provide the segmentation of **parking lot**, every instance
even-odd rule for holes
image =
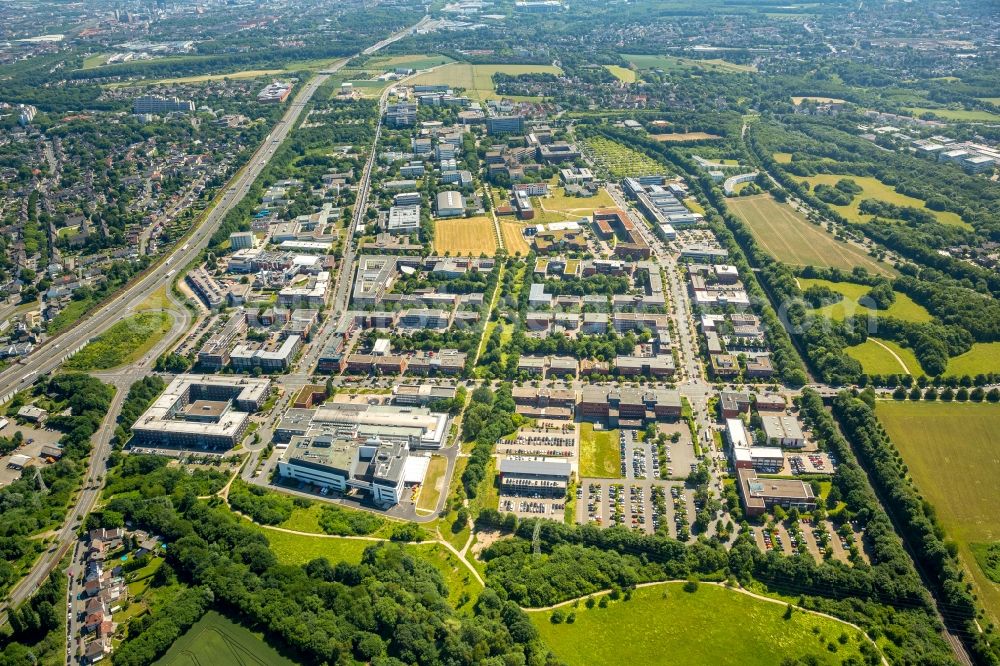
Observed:
[[[528,498],[503,495],[499,499],[499,511],[503,513],[514,513],[520,518],[532,518],[547,517],[562,522],[565,516],[565,498]]]
[[[629,480],[666,479],[682,480],[686,478],[697,462],[687,427],[676,424],[660,424],[659,431],[667,435],[668,439],[661,452],[659,445],[654,441],[639,441],[639,430],[619,430],[619,452],[621,460],[620,472],[622,477]],[[675,432],[680,437],[676,443],[670,441]]]
[[[815,452],[788,454],[785,457],[785,465],[782,474],[827,474],[832,475],[834,472],[834,465],[827,453],[817,451]]]
[[[47,446],[56,447],[57,443],[61,436],[60,432],[42,427],[36,427],[29,425],[18,425],[12,421],[0,433],[0,437],[12,438],[17,431],[22,433],[24,443],[17,449],[5,456],[0,457],[0,487],[6,486],[20,478],[21,470],[8,467],[14,455],[21,455],[30,457],[34,465],[44,465],[45,461],[40,456],[42,447]]]
[[[618,480],[583,478],[576,491],[576,521],[581,524],[592,523],[605,527],[623,525],[651,534],[666,525],[670,535],[676,537],[681,526],[686,524],[688,531],[694,518],[693,491],[684,487],[682,482],[651,479]]]
[[[515,457],[523,459],[542,459],[566,461],[571,463],[574,473],[578,472],[578,460],[579,438],[576,424],[563,422],[556,424],[540,423],[539,427],[519,430],[512,439],[501,439],[496,445],[496,453],[503,458]]]

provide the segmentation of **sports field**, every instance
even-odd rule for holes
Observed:
[[[499,98],[492,81],[492,76],[497,73],[512,75],[540,73],[562,74],[562,69],[551,65],[522,65],[500,64],[495,65],[460,63],[450,63],[431,72],[421,74],[411,80],[412,84],[440,85],[442,84],[465,89],[465,94],[477,101],[484,101]]]
[[[65,364],[66,369],[85,371],[109,369],[134,362],[147,352],[169,332],[172,326],[173,318],[165,312],[155,311],[143,311],[119,322],[84,347]]]
[[[497,242],[494,224],[491,218],[484,216],[471,218],[443,219],[435,221],[434,242],[435,252],[442,254],[449,251],[452,255],[469,255],[478,256],[482,253],[492,256],[497,248]]]
[[[738,217],[747,224],[762,247],[779,261],[798,266],[838,267],[849,271],[856,266],[861,266],[872,272],[888,275],[892,275],[892,269],[871,257],[858,247],[839,241],[819,227],[810,223],[797,211],[787,204],[778,203],[768,194],[730,199],[726,203]]]
[[[521,256],[525,256],[530,252],[530,247],[522,233],[524,225],[520,223],[504,220],[500,224],[506,250],[509,255],[514,256],[519,252]]]
[[[613,430],[595,431],[593,423],[581,423],[580,432],[580,453],[579,468],[581,477],[614,478],[621,478],[621,458],[619,450],[619,430]]]
[[[934,215],[937,220],[943,224],[953,225],[971,228],[955,213],[947,211],[934,211],[927,209],[924,201],[907,195],[896,192],[894,188],[885,184],[873,177],[864,177],[842,174],[821,174],[800,179],[809,183],[811,189],[818,184],[834,185],[843,178],[849,178],[859,185],[863,190],[860,194],[856,195],[850,204],[846,206],[830,205],[849,221],[858,222],[867,222],[872,216],[862,215],[859,211],[860,202],[866,199],[874,199],[900,206],[906,206],[926,210]]]
[[[990,343],[974,343],[969,351],[961,355],[951,358],[945,374],[950,375],[968,375],[973,377],[981,373],[1000,373],[1000,341]]]
[[[637,76],[635,71],[616,65],[605,65],[605,68],[613,75],[621,81],[627,83],[632,83],[636,82]]]
[[[756,67],[749,65],[743,65],[726,61],[721,59],[694,59],[662,55],[622,54],[622,57],[640,69],[661,69],[665,71],[689,69],[698,69],[738,73],[751,73],[756,71]]]
[[[296,663],[281,655],[261,638],[244,627],[235,623],[215,611],[210,610],[184,634],[176,640],[164,656],[154,663],[158,666],[195,666],[235,664],[242,666],[292,666]]]
[[[670,133],[651,135],[653,139],[662,142],[678,142],[702,140],[707,140],[720,139],[720,136],[703,132],[685,132],[683,133]]]
[[[1000,471],[997,433],[1000,428],[1000,405],[987,403],[880,401],[876,408],[877,415],[905,461],[918,489],[933,506],[948,538],[958,543],[960,556],[972,575],[979,596],[995,621],[1000,615],[1000,586],[990,581],[978,566],[969,544],[1000,541],[1000,514],[995,510],[1000,503],[1000,485],[996,482]]]
[[[879,339],[870,337],[865,343],[845,348],[845,353],[859,361],[862,365],[864,372],[869,375],[906,374],[917,376],[923,374],[921,366],[912,351],[892,341]]]
[[[736,664],[743,666],[772,666],[786,659],[801,660],[795,663],[840,664],[849,658],[859,659],[859,642],[866,640],[859,631],[835,620],[797,611],[785,620],[786,605],[762,600],[715,585],[701,584],[694,593],[685,592],[680,582],[637,588],[629,601],[613,601],[606,608],[562,607],[563,613],[575,613],[574,623],[552,624],[550,612],[529,612],[530,616],[546,643],[560,660],[571,666],[597,664],[703,665]],[[807,656],[815,657],[815,661],[803,659]]]
[[[842,320],[851,315],[876,312],[858,302],[871,290],[870,286],[848,282],[833,282],[826,280],[803,278],[799,278],[798,283],[803,291],[815,285],[825,286],[845,296],[840,302],[813,311],[836,320]],[[896,301],[887,309],[877,311],[879,315],[886,316],[913,322],[927,322],[933,318],[926,309],[901,292],[895,292]]]

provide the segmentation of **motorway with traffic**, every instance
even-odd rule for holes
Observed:
[[[199,257],[226,216],[248,193],[252,185],[294,127],[315,93],[347,60],[342,60],[310,79],[297,93],[272,131],[246,164],[229,182],[206,213],[183,239],[156,263],[117,294],[71,328],[49,340],[23,361],[0,374],[0,402],[6,401],[17,391],[25,388],[40,376],[54,371],[71,355],[119,321],[128,316],[156,290],[173,282],[177,273]],[[11,592],[0,609],[0,624],[6,623],[6,609],[20,603],[30,596],[65,556],[75,540],[78,524],[93,508],[100,494],[118,412],[132,382],[149,373],[156,357],[184,333],[189,319],[184,307],[172,310],[180,315],[169,335],[139,361],[101,378],[114,384],[117,393],[96,436],[86,478],[64,523],[55,534],[55,541]],[[398,32],[363,51],[368,55],[407,35],[427,22],[426,16],[419,23]],[[364,175],[367,184],[372,164],[370,158]]]

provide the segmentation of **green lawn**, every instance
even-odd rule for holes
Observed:
[[[905,373],[917,376],[923,374],[921,366],[912,351],[889,340],[877,340],[870,337],[865,343],[845,348],[846,353],[861,363],[865,373],[872,375],[880,375]],[[886,347],[892,350],[896,356],[889,352]]]
[[[832,209],[836,210],[848,220],[855,222],[867,222],[872,216],[862,215],[859,211],[860,202],[866,199],[875,199],[899,206],[911,207],[929,211],[941,224],[960,226],[971,230],[971,226],[964,222],[958,214],[948,211],[934,211],[927,209],[924,201],[895,191],[893,187],[883,183],[876,178],[867,176],[856,176],[848,174],[821,174],[799,179],[808,182],[811,188],[818,184],[834,185],[843,178],[849,178],[859,185],[863,190],[860,194],[856,195],[850,204],[845,206],[831,205]]]
[[[995,510],[1000,503],[1000,485],[996,482],[1000,471],[1000,458],[997,454],[997,433],[1000,428],[1000,404],[982,403],[879,401],[876,408],[877,415],[902,456],[919,491],[932,505],[949,539],[958,542],[960,555],[976,586],[976,592],[995,621],[1000,615],[1000,586],[990,581],[977,564],[970,544],[1000,542],[1000,514]]]
[[[845,296],[840,302],[813,311],[836,320],[842,320],[849,316],[856,314],[867,314],[876,311],[880,315],[913,322],[927,322],[933,318],[928,311],[905,294],[895,291],[896,300],[888,309],[875,311],[862,305],[858,302],[871,290],[870,286],[848,282],[833,282],[825,280],[805,278],[799,278],[800,288],[804,291],[811,286],[819,285],[827,287]]]
[[[742,666],[772,666],[787,658],[800,659],[808,655],[815,656],[817,664],[839,664],[849,657],[859,658],[859,643],[865,640],[858,631],[839,622],[798,611],[785,620],[785,605],[758,600],[744,594],[704,583],[693,593],[684,592],[681,584],[665,584],[637,589],[629,601],[611,602],[607,608],[563,607],[563,612],[576,612],[575,623],[552,624],[550,612],[533,612],[529,614],[547,644],[559,659],[572,666],[598,664],[701,665],[738,664]],[[846,644],[838,642],[842,634],[846,635]],[[831,643],[836,652],[828,650]]]
[[[363,66],[366,68],[384,69],[407,68],[418,70],[428,69],[449,63],[454,61],[449,57],[444,55],[434,54],[427,55],[415,54],[377,58],[370,61]]]
[[[64,367],[71,370],[87,371],[108,369],[132,363],[139,359],[154,346],[171,330],[173,318],[165,312],[153,311],[144,311],[120,321],[87,345],[69,360]]]
[[[447,458],[434,454],[431,458],[420,493],[417,504],[417,508],[428,511],[432,511],[436,508],[444,488],[445,476],[447,469]]]
[[[380,542],[369,540],[291,534],[256,526],[269,540],[271,549],[282,564],[301,565],[317,558],[326,558],[332,563],[343,561],[356,564],[360,562],[365,549]],[[478,592],[480,586],[466,566],[462,564],[454,554],[439,543],[427,542],[416,544],[402,544],[407,551],[433,565],[442,575],[449,589],[449,600],[454,604],[464,591]]]
[[[209,664],[220,666],[230,664],[244,666],[294,666],[295,662],[283,656],[265,642],[262,637],[235,623],[215,611],[210,610],[183,635],[176,640],[164,656],[154,664],[161,666],[203,666]]]
[[[950,375],[966,375],[975,376],[980,373],[1000,373],[1000,341],[991,343],[974,343],[969,351],[961,355],[951,358],[945,374]]]
[[[595,431],[592,423],[581,423],[580,430],[580,455],[579,468],[581,477],[616,478],[621,478],[621,460],[619,448],[619,430],[601,431]]]
[[[485,102],[486,100],[499,98],[492,80],[493,74],[500,73],[515,75],[533,73],[543,73],[562,74],[562,69],[551,65],[484,64],[456,63],[445,65],[433,71],[419,75],[412,80],[413,84],[447,85],[464,89],[466,94],[475,101]]]
[[[960,122],[995,122],[1000,121],[1000,115],[985,111],[980,110],[952,109],[942,109],[911,107],[906,110],[918,116],[929,112],[942,119]]]

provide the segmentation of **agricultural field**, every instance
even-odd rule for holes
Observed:
[[[514,256],[520,253],[521,256],[526,256],[530,251],[530,247],[522,232],[524,226],[522,223],[503,220],[500,224],[505,247],[509,255]]]
[[[562,74],[562,69],[551,65],[522,65],[500,64],[495,65],[460,63],[450,63],[431,72],[423,73],[411,80],[413,84],[439,85],[443,84],[464,89],[466,94],[473,100],[483,102],[501,97],[497,94],[491,77],[497,73],[512,75],[540,73]]]
[[[468,255],[479,256],[482,252],[490,256],[495,254],[497,247],[496,233],[493,220],[486,216],[469,218],[445,219],[435,220],[434,247],[435,252],[441,254],[449,252],[453,255]]]
[[[124,84],[108,84],[108,87],[116,87],[120,85],[134,85],[138,83],[142,85],[161,85],[202,83],[212,81],[228,79],[250,79],[285,74],[288,70],[280,69],[268,69],[266,70],[247,70],[229,73],[209,74],[181,77],[153,80],[143,80],[136,82],[131,81]]]
[[[668,169],[643,153],[637,151],[629,147],[603,137],[592,137],[584,140],[584,144],[593,156],[599,173],[605,173],[613,180],[618,181],[624,178],[666,173]]]
[[[981,373],[1000,373],[1000,341],[990,343],[974,343],[969,351],[961,355],[951,358],[945,374],[961,376],[965,375],[974,376]]]
[[[445,55],[435,54],[424,55],[420,54],[403,55],[375,58],[364,64],[365,70],[382,70],[398,68],[407,68],[417,70],[428,69],[454,62],[451,58]]]
[[[880,401],[876,408],[877,415],[902,456],[919,491],[931,503],[949,539],[957,542],[963,563],[970,572],[980,598],[995,622],[1000,615],[1000,586],[990,580],[977,564],[971,548],[971,544],[986,544],[1000,541],[1000,515],[996,511],[1000,498],[1000,486],[996,482],[1000,469],[1000,459],[996,451],[996,433],[1000,427],[1000,405],[983,403]]]
[[[861,248],[839,241],[819,227],[811,223],[790,205],[779,203],[768,194],[730,199],[727,203],[731,209],[750,229],[763,248],[778,260],[789,264],[801,266],[836,267],[847,270],[861,266],[869,271],[886,275],[892,275],[892,269],[871,257]]]
[[[751,73],[756,72],[756,67],[749,65],[743,65],[726,61],[721,59],[694,59],[660,55],[621,54],[623,58],[631,63],[641,70],[650,69],[660,69],[666,71],[692,69],[697,69],[735,73]]]
[[[980,110],[954,109],[940,109],[930,108],[910,107],[905,110],[918,117],[926,113],[931,113],[941,119],[958,122],[995,122],[1000,121],[1000,115],[986,111]]]
[[[681,133],[669,133],[650,135],[654,140],[662,142],[680,142],[706,140],[720,139],[720,136],[703,132],[685,132]]]
[[[154,663],[158,666],[200,666],[206,664],[238,664],[242,666],[294,666],[295,662],[283,656],[256,634],[215,611],[210,610],[184,634],[177,639],[163,657]]]
[[[860,659],[860,642],[866,640],[858,630],[835,620],[797,611],[785,620],[786,604],[762,600],[721,586],[703,583],[693,592],[685,592],[680,582],[638,588],[629,601],[612,601],[606,608],[562,607],[563,613],[575,613],[575,622],[553,624],[550,612],[529,612],[530,616],[546,643],[560,660],[570,665],[641,663],[655,665],[679,664],[708,665],[739,663],[743,666],[772,665],[809,656],[816,658],[802,663],[839,664],[850,658]]]
[[[865,373],[870,375],[905,374],[916,376],[923,374],[921,366],[912,351],[892,341],[869,337],[865,343],[845,348],[845,353],[859,361]]]
[[[64,364],[64,368],[71,370],[88,371],[109,369],[134,362],[151,349],[171,330],[173,318],[165,312],[153,311],[143,311],[117,323],[86,346]]]
[[[863,189],[861,193],[855,196],[851,204],[844,206],[830,205],[848,220],[854,222],[866,222],[872,217],[863,215],[859,211],[860,202],[866,199],[874,199],[900,206],[907,206],[929,211],[942,224],[961,226],[965,228],[971,228],[958,214],[948,211],[934,211],[927,209],[924,201],[896,192],[894,188],[885,184],[873,177],[862,177],[844,174],[821,174],[800,179],[812,188],[819,184],[834,186],[842,178],[849,178]]]
[[[638,79],[636,72],[630,69],[616,65],[605,65],[605,68],[613,75],[621,81],[625,83],[635,83]]]
[[[596,431],[592,423],[582,423],[580,427],[580,448],[579,473],[581,477],[614,478],[621,478],[621,458],[619,450],[619,430],[601,431]]]
[[[434,455],[431,459],[420,492],[417,503],[417,508],[426,511],[435,511],[442,493],[445,489],[445,475],[447,470],[448,462],[444,456]]]
[[[850,282],[832,282],[827,280],[804,278],[799,278],[798,283],[803,291],[812,286],[825,286],[845,296],[841,301],[812,311],[838,321],[852,315],[874,313],[907,321],[916,322],[926,322],[933,318],[926,309],[901,292],[895,292],[896,301],[886,310],[873,310],[859,303],[871,289],[869,286]]]

